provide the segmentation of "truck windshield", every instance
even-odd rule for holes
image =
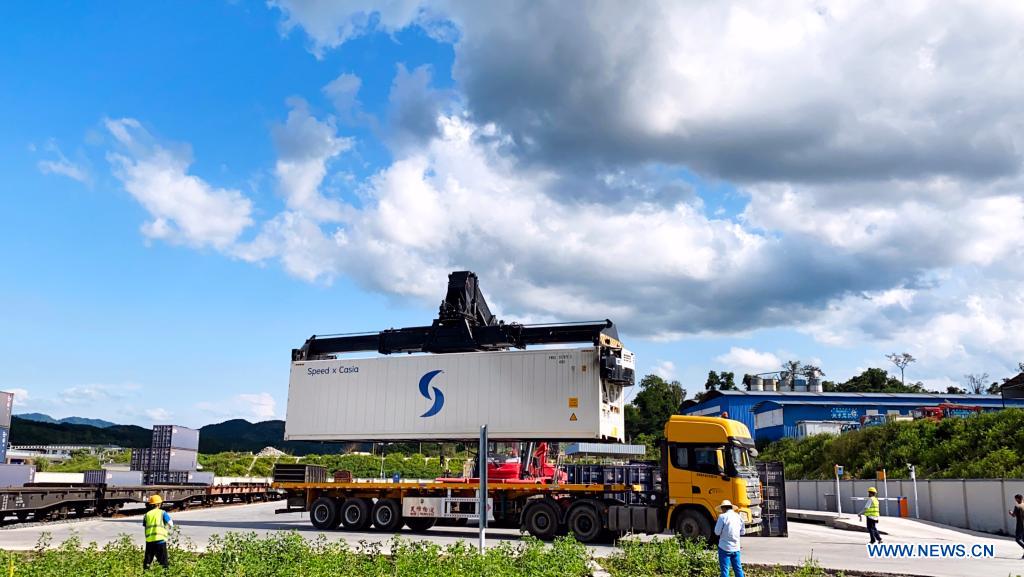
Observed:
[[[746,476],[756,471],[753,459],[750,454],[750,448],[742,445],[730,445],[728,448],[728,466],[732,475],[737,476]]]

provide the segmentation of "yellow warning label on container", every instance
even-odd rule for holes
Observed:
[[[578,408],[579,404],[578,397],[569,397],[568,400],[568,407],[571,408]]]
[[[574,422],[578,420],[576,414],[574,413],[572,413],[569,419],[570,422]]]

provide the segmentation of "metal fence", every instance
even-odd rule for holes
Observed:
[[[918,503],[914,501],[913,481],[907,480],[887,480],[888,497],[907,497],[910,518],[915,516],[915,505],[921,519],[977,531],[1013,535],[1016,521],[1007,514],[1014,503],[1013,494],[1024,493],[1024,479],[917,479]],[[786,480],[786,500],[790,508],[823,511],[834,510],[829,505],[835,492],[835,480]],[[854,480],[840,482],[841,509],[846,514],[859,512],[864,501],[854,499],[866,496],[868,487],[875,486],[879,492],[879,497],[884,497],[884,481]],[[883,515],[899,516],[897,501],[889,501],[888,514],[883,501],[880,508]]]

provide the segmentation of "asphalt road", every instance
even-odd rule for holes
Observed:
[[[1024,562],[1021,558],[1021,549],[1010,539],[966,533],[904,519],[883,519],[882,528],[889,532],[886,543],[940,543],[991,544],[995,546],[996,559],[868,559],[865,546],[867,534],[827,528],[821,525],[791,521],[789,538],[748,538],[743,541],[744,562],[750,563],[798,565],[811,556],[821,565],[828,568],[943,577],[975,577],[993,575],[1000,576],[1024,574]],[[312,527],[303,513],[276,515],[272,512],[280,503],[259,504],[172,513],[181,532],[199,548],[203,547],[211,535],[229,532],[254,532],[261,534],[282,530],[295,530],[311,539],[322,533]],[[101,545],[127,533],[138,543],[142,543],[141,517],[98,519],[30,527],[12,527],[0,530],[0,549],[32,550],[43,532],[50,532],[53,544],[57,544],[76,533],[85,544],[94,541]],[[424,534],[402,533],[409,539],[427,539],[443,545],[463,539],[476,542],[475,528],[438,527]],[[333,531],[324,533],[330,539],[387,543],[393,534]],[[519,539],[518,531],[505,529],[489,529],[488,535],[492,542]],[[614,551],[613,547],[599,546],[592,549],[599,558]]]

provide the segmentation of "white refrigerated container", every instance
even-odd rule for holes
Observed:
[[[375,358],[301,361],[292,362],[288,399],[285,440],[440,440],[477,438],[480,425],[487,424],[490,439],[586,440],[599,439],[623,441],[624,429],[623,386],[601,380],[599,348],[586,348],[389,356]],[[623,362],[633,364],[633,355],[627,351],[622,354]]]

